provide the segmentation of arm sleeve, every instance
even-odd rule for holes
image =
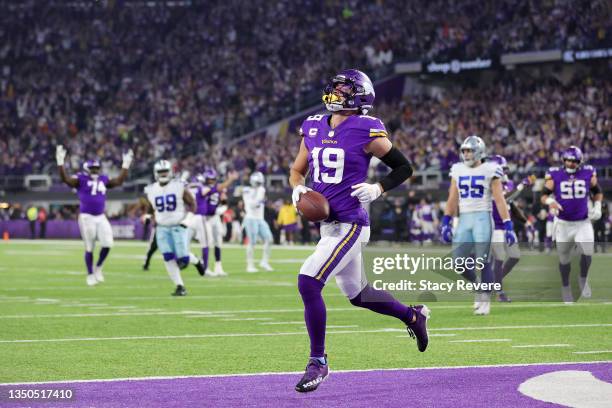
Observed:
[[[381,158],[381,161],[391,168],[393,170],[379,182],[385,192],[398,186],[411,176],[413,172],[412,166],[406,157],[397,148],[393,147],[388,153]]]

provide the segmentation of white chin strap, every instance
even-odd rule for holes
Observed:
[[[576,172],[577,168],[572,168],[574,169],[566,167],[565,168],[566,172],[572,174]]]

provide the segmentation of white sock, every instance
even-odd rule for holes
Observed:
[[[269,240],[264,242],[263,249],[262,263],[267,264],[269,264],[270,251],[271,245],[271,240],[270,242]]]
[[[252,265],[254,261],[253,262],[254,251],[254,247],[252,243],[250,241],[249,244],[247,246],[246,251],[247,265]]]
[[[189,256],[189,260],[191,264],[197,264],[201,261],[192,253],[190,253]]]
[[[176,261],[177,260],[171,260],[169,261],[164,261],[168,274],[175,285],[179,285],[184,286],[184,285],[180,272],[180,270]]]

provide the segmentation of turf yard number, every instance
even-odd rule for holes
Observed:
[[[460,198],[482,198],[484,194],[484,184],[485,176],[481,175],[475,176],[460,176],[458,185],[460,192]]]
[[[313,169],[314,167],[313,181],[318,183],[321,182],[331,184],[337,184],[341,182],[343,174],[345,153],[343,149],[337,148],[330,148],[332,147],[324,148],[316,147],[311,150]],[[321,172],[319,158],[321,158],[323,166],[329,169],[335,169],[333,175],[330,175],[331,172]]]
[[[170,194],[165,196],[159,196],[155,198],[155,204],[157,212],[171,211],[175,211],[177,202],[175,194]]]

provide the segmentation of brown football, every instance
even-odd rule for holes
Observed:
[[[308,192],[301,194],[297,206],[298,212],[311,222],[319,222],[328,218],[330,213],[329,204],[326,198],[320,193],[313,191],[308,191]]]

